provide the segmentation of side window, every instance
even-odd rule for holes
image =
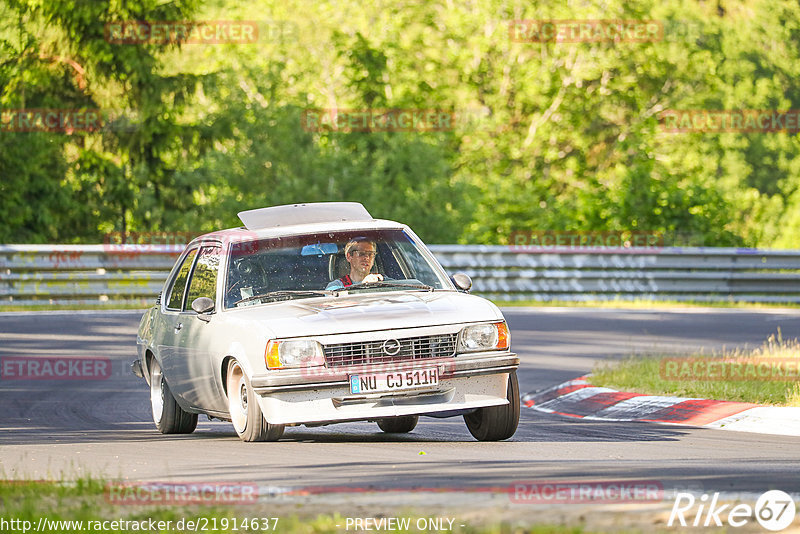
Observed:
[[[201,250],[190,280],[189,286],[188,297],[185,303],[184,310],[191,310],[191,303],[196,299],[202,297],[207,297],[213,300],[216,295],[216,284],[219,267],[221,252],[220,247],[203,247]]]
[[[187,281],[197,250],[198,249],[194,249],[186,256],[172,284],[166,306],[169,309],[176,310],[180,310],[182,303]]]

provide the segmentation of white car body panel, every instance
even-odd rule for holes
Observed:
[[[269,228],[228,230],[204,235],[189,244],[171,272],[158,305],[147,311],[142,319],[137,339],[140,371],[148,381],[150,361],[157,360],[176,400],[183,410],[228,419],[225,374],[230,359],[238,361],[251,382],[266,421],[273,424],[317,424],[343,421],[372,420],[394,416],[456,412],[507,404],[506,385],[519,360],[509,349],[469,354],[461,350],[445,358],[403,360],[352,366],[269,370],[265,362],[265,351],[268,341],[307,338],[319,341],[323,346],[457,334],[465,325],[505,321],[499,309],[487,300],[457,290],[431,253],[407,226],[391,221],[368,220],[360,221],[330,221]],[[336,295],[278,301],[225,309],[222,304],[231,244],[262,239],[325,232],[361,231],[396,228],[407,233],[448,288],[431,291],[405,290],[358,292],[343,291]],[[214,312],[200,317],[193,311],[171,311],[166,308],[167,289],[187,251],[205,243],[217,243],[222,247]],[[347,377],[355,373],[383,372],[387,369],[423,369],[435,364],[441,377],[438,386],[409,391],[364,395],[351,395]]]

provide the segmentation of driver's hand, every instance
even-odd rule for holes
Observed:
[[[372,273],[368,275],[362,280],[362,283],[367,283],[383,281],[383,275],[376,273]]]

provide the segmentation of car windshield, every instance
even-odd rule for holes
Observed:
[[[234,243],[231,247],[226,278],[225,307],[232,308],[285,300],[333,295],[341,291],[356,292],[404,290],[425,291],[436,289],[450,289],[446,277],[421,248],[406,232],[400,229],[317,233],[273,238],[250,242]],[[377,274],[363,281],[364,274]],[[350,260],[358,263],[354,269]]]

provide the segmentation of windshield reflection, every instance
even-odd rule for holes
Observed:
[[[299,298],[309,298],[334,295],[338,292],[395,291],[450,289],[444,274],[430,262],[409,235],[400,229],[318,233],[269,239],[232,245],[226,276],[225,293],[225,308],[233,308]]]

